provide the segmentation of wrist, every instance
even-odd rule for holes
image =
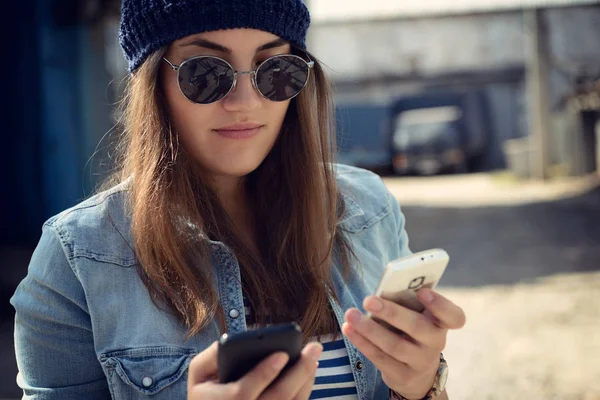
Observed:
[[[427,392],[411,393],[402,391],[402,395],[390,387],[390,399],[395,400],[431,400],[438,397],[441,400],[447,399],[445,389],[448,373],[448,368],[447,363],[442,354],[440,354],[440,362],[435,377],[433,381],[433,385],[429,386],[430,388]]]
[[[389,386],[390,392],[390,400],[429,400],[435,398],[432,392],[432,388],[435,384],[438,368],[432,371],[432,375],[425,376],[418,382],[414,382],[408,387],[395,387]]]
[[[422,395],[413,395],[407,396],[403,395],[408,393],[401,394],[397,392],[390,388],[390,400],[429,400],[434,398],[429,395],[430,391],[429,391]]]
[[[390,400],[406,400],[406,398],[398,394],[391,389],[390,390],[390,397],[389,395]],[[439,396],[434,399],[433,397],[425,397],[425,399],[430,398],[430,399],[439,400],[448,400],[448,396],[446,391],[443,391]],[[417,400],[423,400],[423,398],[419,399]]]
[[[423,396],[419,397],[406,397],[396,392],[392,389],[390,389],[390,397],[389,395],[390,400],[430,400],[434,398],[429,395],[429,392]]]

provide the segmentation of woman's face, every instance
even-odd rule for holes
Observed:
[[[251,75],[238,75],[236,87],[224,98],[216,102],[204,105],[192,103],[181,92],[178,85],[177,73],[165,62],[163,66],[162,79],[170,119],[185,148],[203,172],[215,177],[242,177],[256,169],[263,161],[272,148],[280,132],[290,101],[273,102],[266,99],[252,86]],[[215,56],[225,60],[237,71],[255,70],[260,63],[270,57],[280,54],[289,54],[291,50],[290,45],[273,34],[253,29],[235,29],[203,33],[187,37],[174,42],[169,48],[165,56],[171,63],[178,65],[190,58],[198,56]],[[253,126],[259,127],[251,132],[238,130]]]

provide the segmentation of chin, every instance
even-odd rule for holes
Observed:
[[[213,169],[213,173],[222,176],[234,177],[241,178],[247,176],[258,168],[262,162],[246,163],[228,166]]]

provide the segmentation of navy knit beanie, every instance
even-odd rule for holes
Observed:
[[[306,36],[310,21],[309,11],[301,0],[123,0],[122,7],[119,40],[131,72],[137,69],[149,55],[161,47],[187,36],[203,32],[226,29],[243,28],[252,28],[272,33],[303,49],[306,49]]]

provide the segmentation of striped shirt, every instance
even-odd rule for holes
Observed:
[[[341,334],[334,338],[332,334],[328,337],[322,337],[323,352],[320,358],[312,393],[309,399],[357,400],[357,390],[350,364],[348,353],[343,339]]]
[[[328,335],[321,337],[321,342],[323,346],[323,352],[319,359],[319,365],[316,374],[315,383],[309,399],[338,400],[358,400],[356,384],[352,373],[349,356],[343,339],[341,333],[335,336],[333,335]],[[244,295],[244,301],[246,321],[249,330],[256,328],[256,322],[252,315],[252,311]]]

